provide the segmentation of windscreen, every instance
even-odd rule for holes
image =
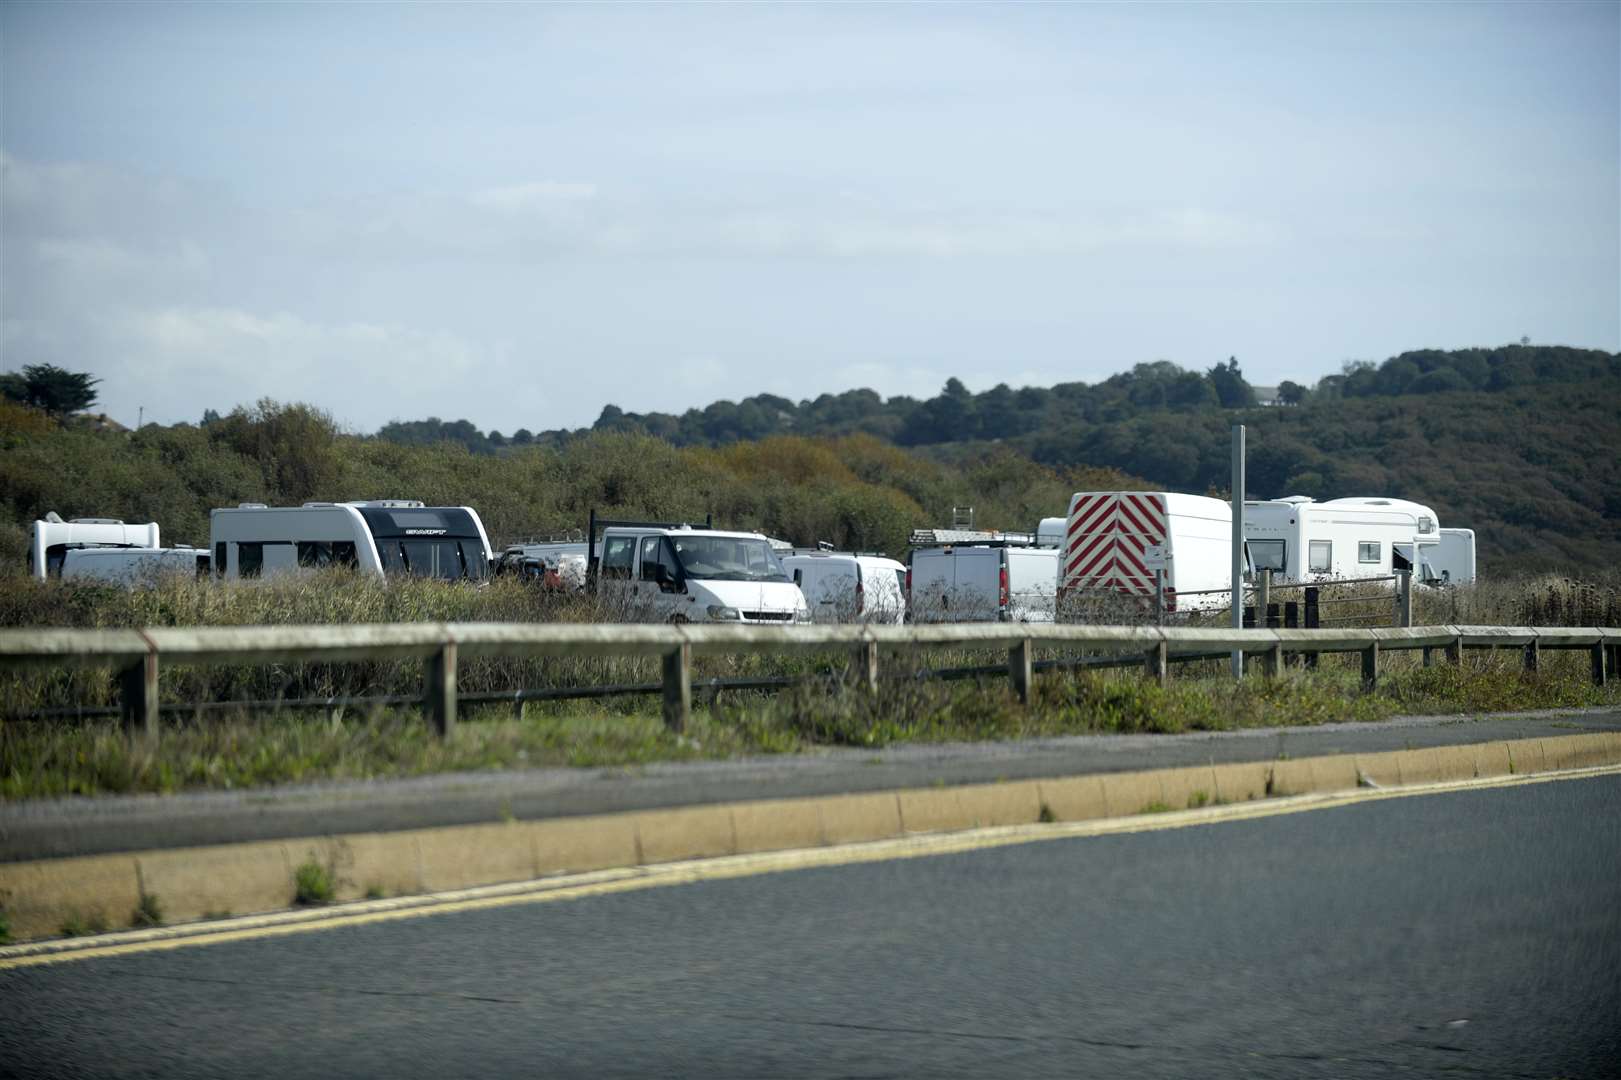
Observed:
[[[683,570],[687,577],[704,580],[725,580],[786,582],[790,580],[778,558],[764,539],[694,535],[670,536]]]

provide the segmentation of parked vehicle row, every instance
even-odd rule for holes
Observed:
[[[209,548],[161,548],[159,526],[93,518],[64,521],[53,513],[35,524],[29,564],[36,577],[88,578],[136,585],[168,573],[238,580],[335,565],[370,574],[479,582],[494,574],[515,574],[551,589],[592,593],[607,607],[634,621],[751,623],[1016,621],[1042,623],[1071,617],[1093,600],[1151,602],[1159,595],[1167,613],[1226,606],[1231,577],[1232,507],[1223,500],[1176,492],[1075,492],[1065,517],[1043,518],[1032,534],[958,528],[916,531],[906,563],[881,554],[798,548],[761,534],[689,523],[589,519],[584,539],[511,545],[496,557],[477,511],[467,506],[427,506],[416,500],[313,502],[290,508],[251,503],[211,511]],[[1433,509],[1412,501],[1362,497],[1319,502],[1297,496],[1244,503],[1245,570],[1269,570],[1278,584],[1385,577],[1407,569],[1429,584],[1463,584],[1475,580],[1474,531],[1441,528]]]

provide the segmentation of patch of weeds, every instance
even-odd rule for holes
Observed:
[[[1160,800],[1154,800],[1142,807],[1139,813],[1146,814],[1172,812],[1172,807]]]
[[[1056,816],[1049,804],[1042,802],[1038,814],[1038,821],[1042,823],[1053,823],[1057,821]]]
[[[11,942],[11,936],[9,918],[3,910],[0,910],[0,945],[7,944]]]
[[[205,911],[203,915],[203,919],[209,921],[214,921],[228,919],[233,917],[233,913],[228,909],[213,910]]]
[[[1202,790],[1198,790],[1191,793],[1188,800],[1188,807],[1191,809],[1203,808],[1211,803],[1210,795]]]
[[[335,896],[335,888],[331,872],[312,859],[300,865],[295,872],[295,889],[294,902],[301,905],[315,905],[331,903]]]
[[[510,824],[516,820],[514,812],[511,803],[509,799],[502,799],[499,806],[499,817],[502,822]]]
[[[107,933],[108,925],[104,914],[97,909],[87,914],[71,909],[59,929],[62,937],[77,937]]]
[[[159,927],[165,924],[162,905],[158,897],[154,894],[142,892],[131,916],[131,926],[137,928]]]
[[[379,900],[385,898],[386,894],[385,891],[381,885],[373,884],[366,889],[365,896],[365,900]]]

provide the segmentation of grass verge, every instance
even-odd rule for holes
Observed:
[[[1376,691],[1362,692],[1354,662],[1324,664],[1318,672],[1291,671],[1278,681],[1252,677],[1239,683],[1218,675],[1176,678],[1164,689],[1129,672],[1041,676],[1030,708],[1020,707],[1003,680],[950,683],[901,681],[885,683],[876,697],[813,683],[772,696],[736,693],[697,706],[685,737],[666,732],[652,699],[627,699],[608,705],[574,703],[535,708],[516,721],[509,707],[467,710],[454,739],[438,740],[415,710],[383,711],[337,724],[306,713],[217,720],[166,727],[156,745],[129,739],[114,723],[12,723],[0,728],[0,795],[9,800],[70,795],[243,788],[310,781],[398,777],[447,772],[547,766],[601,767],[815,750],[835,746],[878,748],[897,744],[1012,739],[1086,733],[1165,733],[1382,720],[1398,714],[1464,714],[1539,708],[1621,705],[1621,686],[1598,689],[1589,683],[1584,655],[1546,656],[1540,672],[1521,671],[1509,656],[1473,659],[1462,668],[1414,666],[1383,676]]]

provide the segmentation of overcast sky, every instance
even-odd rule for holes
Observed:
[[[1351,359],[1520,339],[1621,350],[1621,7],[1614,3],[1113,6],[52,4],[0,4],[0,341],[5,369],[43,361],[101,376],[102,406],[120,420],[188,421],[262,397],[315,402],[358,430],[434,414],[508,432],[590,424],[605,404],[666,412],[767,391],[798,399],[857,387],[929,397],[954,373],[974,389],[1096,379],[1155,358],[1199,369],[1236,354],[1252,382],[1309,381]]]

